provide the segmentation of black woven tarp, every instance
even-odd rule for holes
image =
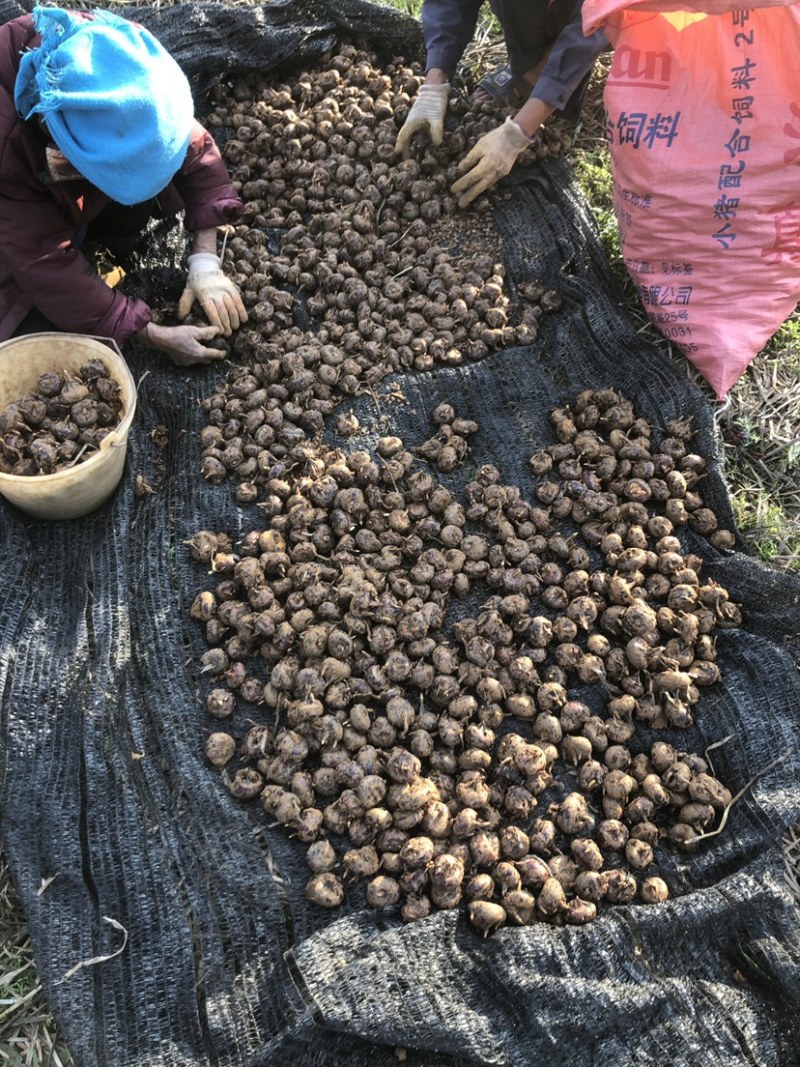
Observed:
[[[384,6],[376,17],[376,5],[363,0],[272,0],[262,4],[189,3],[139,6],[90,3],[90,7],[103,7],[135,20],[150,30],[178,61],[192,83],[199,102],[205,89],[225,75],[288,69],[317,60],[339,42],[343,34],[365,40],[385,59],[399,54],[413,60],[423,54],[420,25],[394,8]],[[34,0],[0,0],[0,25],[34,9]]]
[[[455,911],[410,926],[361,906],[357,891],[337,913],[322,915],[303,901],[304,850],[268,824],[260,808],[235,804],[202,755],[207,720],[198,660],[206,645],[186,609],[198,590],[213,583],[183,545],[200,527],[242,533],[259,523],[259,512],[236,507],[230,487],[211,488],[199,476],[200,405],[220,371],[172,368],[151,353],[131,351],[130,362],[141,389],[124,481],[112,502],[92,517],[64,524],[38,523],[0,505],[0,796],[4,847],[27,913],[42,982],[79,1067],[396,1065],[395,1046],[407,1048],[409,1064],[577,1067],[691,1065],[790,1067],[797,1062],[800,956],[796,908],[784,882],[780,834],[800,817],[797,751],[761,778],[731,812],[728,829],[692,856],[667,854],[665,875],[676,896],[664,907],[608,907],[591,927],[505,929],[484,942]],[[415,444],[428,433],[420,415],[445,398],[482,426],[473,446],[475,463],[495,462],[508,481],[531,489],[526,457],[551,438],[546,412],[584,387],[616,386],[633,397],[641,413],[656,422],[680,414],[693,414],[711,470],[703,491],[721,516],[730,515],[709,407],[681,371],[637,335],[618,308],[594,226],[564,164],[551,161],[496,198],[495,215],[512,281],[543,280],[564,295],[564,308],[548,318],[537,345],[496,355],[477,365],[396,379],[407,402],[383,404],[396,433]],[[800,739],[800,682],[786,638],[800,632],[800,582],[738,555],[719,556],[703,541],[689,544],[708,558],[707,570],[743,604],[744,626],[721,634],[718,645],[724,680],[703,699],[697,726],[675,740],[693,751],[732,735],[714,754],[717,771],[734,792]],[[121,924],[129,938],[121,954],[62,979],[77,962],[119,950],[124,934],[105,919]],[[155,495],[135,497],[137,472],[158,486]],[[163,450],[149,436],[156,425],[169,430]],[[367,422],[375,400],[366,396],[355,405]]]

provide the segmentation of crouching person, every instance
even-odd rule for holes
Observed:
[[[228,335],[248,319],[239,290],[222,272],[216,251],[217,227],[237,219],[243,209],[212,136],[195,120],[190,85],[175,61],[145,28],[106,11],[80,13],[56,8],[38,8],[0,27],[0,340],[35,329],[58,329],[113,338],[120,345],[132,337],[167,353],[176,365],[202,363],[222,356],[204,343],[218,334]],[[169,215],[184,209],[186,226],[194,234],[186,285],[177,313],[183,319],[197,301],[210,325],[156,325],[147,304],[111,288],[99,277],[81,249],[88,236],[115,252],[114,243],[131,248],[150,218]]]

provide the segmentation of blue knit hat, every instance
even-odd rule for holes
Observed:
[[[82,175],[112,199],[124,205],[138,204],[155,196],[166,187],[185,159],[193,117],[193,102],[188,81],[176,62],[147,30],[109,12],[96,10],[88,18],[61,8],[34,8],[34,24],[41,37],[41,45],[22,56],[15,86],[15,106],[26,120],[37,113],[45,118],[50,135],[65,157]]]

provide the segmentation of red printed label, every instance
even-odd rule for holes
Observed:
[[[607,83],[658,89],[668,89],[671,75],[671,57],[667,51],[650,51],[625,45],[616,48]]]

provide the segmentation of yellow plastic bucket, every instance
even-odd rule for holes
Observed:
[[[36,390],[39,377],[46,372],[75,372],[91,358],[100,358],[119,385],[123,409],[122,420],[101,443],[97,452],[75,466],[47,475],[22,476],[0,473],[0,494],[25,513],[41,519],[62,520],[83,516],[97,509],[112,495],[121,478],[125,461],[128,434],[136,406],[136,386],[127,364],[113,341],[104,341],[83,335],[48,332],[28,335],[0,343],[0,411]]]

